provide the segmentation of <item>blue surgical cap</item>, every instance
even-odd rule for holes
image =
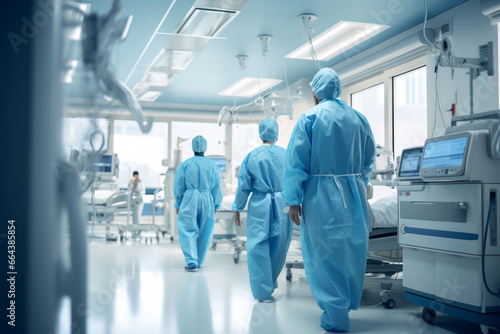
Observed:
[[[320,99],[335,99],[340,97],[341,93],[341,85],[340,80],[337,74],[333,69],[329,68],[321,68],[310,83],[314,94]]]
[[[207,142],[205,138],[203,136],[199,135],[192,139],[192,147],[194,152],[199,153],[204,153],[207,149]]]
[[[276,120],[274,119],[265,119],[260,122],[259,127],[259,132],[260,138],[264,141],[272,143],[275,143],[278,139],[279,128]]]

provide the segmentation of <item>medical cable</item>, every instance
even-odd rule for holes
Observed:
[[[498,297],[496,298],[500,298],[500,288],[498,292],[493,292],[490,288],[487,281],[485,271],[485,259],[486,245],[491,214],[492,208],[494,204],[495,206],[496,200],[495,198],[491,198],[489,207],[488,211],[487,220],[485,228],[485,231],[483,239],[482,250],[482,274],[483,282],[487,291],[492,295]]]
[[[438,89],[438,74],[439,72],[437,67],[436,66],[435,79],[435,97],[442,121],[443,123],[444,129],[446,129],[446,124],[443,116],[442,109],[441,109],[439,96]],[[437,109],[435,107],[435,113],[437,113]]]
[[[424,0],[425,16],[424,15],[423,31],[423,35],[425,39],[430,45],[434,45],[434,43],[431,43],[429,39],[427,37],[426,32],[426,28],[428,13],[427,2],[428,1]]]
[[[302,28],[301,28],[298,33],[300,39],[301,38],[300,33],[302,29],[306,29],[307,31],[307,37],[310,48],[310,51],[311,57],[318,69],[321,69],[321,65],[315,51],[311,35],[314,30],[310,25],[311,21],[307,19],[307,15],[305,16],[301,15],[302,23],[303,23]]]
[[[285,77],[285,81],[287,89],[288,97],[290,100],[290,96],[291,97],[289,84],[287,76],[287,70],[286,66],[285,59],[283,59],[284,73]]]
[[[103,150],[105,142],[105,138],[104,134],[100,129],[96,129],[98,124],[93,119],[92,124],[95,130],[90,133],[89,139],[90,145],[92,149],[93,153],[91,157],[91,161],[92,177],[87,187],[84,192],[85,192],[94,184],[96,176],[96,170],[94,162],[96,158],[96,153],[100,153]],[[95,234],[96,209],[95,204],[95,189],[93,188],[91,192],[92,220],[92,229],[91,236],[90,240],[88,244],[90,245],[94,238]],[[95,149],[94,143],[94,139],[98,134],[102,139],[101,144],[98,150]]]
[[[397,271],[396,276],[393,280],[394,281],[391,285],[391,288],[387,290],[388,289],[382,289],[385,291],[391,292],[393,289],[394,285],[396,282],[399,275],[399,271],[398,273]],[[363,307],[369,308],[376,307],[383,304],[385,302],[384,300],[374,305],[362,306]]]
[[[313,43],[312,42],[311,33],[309,30],[308,35],[308,39],[310,46],[310,48],[311,56],[314,62],[318,69],[321,69],[321,66],[317,57],[314,47]]]
[[[434,117],[434,121],[432,133],[431,137],[435,137],[434,136],[437,120],[437,114],[439,108],[440,115],[443,123],[444,129],[446,129],[446,125],[442,111],[440,104],[440,102],[438,90],[438,68],[436,65],[435,70],[435,100]]]

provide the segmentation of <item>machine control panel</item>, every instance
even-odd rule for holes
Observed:
[[[433,138],[427,139],[424,148],[420,171],[420,176],[424,178],[435,177],[445,177],[460,176],[464,174],[465,170],[469,146],[470,146],[470,134],[467,133],[457,134],[449,135],[437,138]]]

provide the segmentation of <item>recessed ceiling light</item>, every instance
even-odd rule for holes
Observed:
[[[151,66],[156,69],[169,70],[167,69],[180,70],[185,70],[194,58],[195,53],[191,51],[176,50],[172,50],[162,49],[158,55],[153,62]]]
[[[147,91],[138,99],[141,101],[154,101],[164,92],[162,91]]]
[[[276,79],[266,78],[244,77],[218,94],[224,96],[247,97],[252,97],[282,82],[282,80]]]
[[[133,87],[133,92],[139,100],[146,101],[153,101],[161,95],[167,88],[169,84],[173,82],[178,75],[176,74],[169,74],[165,72],[156,71],[148,70],[148,71],[137,84]]]
[[[230,23],[239,12],[240,11],[232,11],[217,9],[192,8],[186,17],[175,32],[178,34],[214,37]]]
[[[391,26],[369,23],[345,21],[341,21],[336,24],[313,39],[312,42],[317,58],[322,61],[327,61],[376,35]],[[311,59],[310,43],[307,42],[287,55],[286,58],[301,59]]]

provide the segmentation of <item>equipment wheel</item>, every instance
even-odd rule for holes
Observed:
[[[424,308],[422,312],[422,319],[426,322],[430,324],[433,324],[436,318],[436,312],[433,310],[428,308]]]
[[[383,306],[387,309],[393,309],[396,305],[396,303],[394,299],[391,298],[387,300],[388,301],[383,302]]]

